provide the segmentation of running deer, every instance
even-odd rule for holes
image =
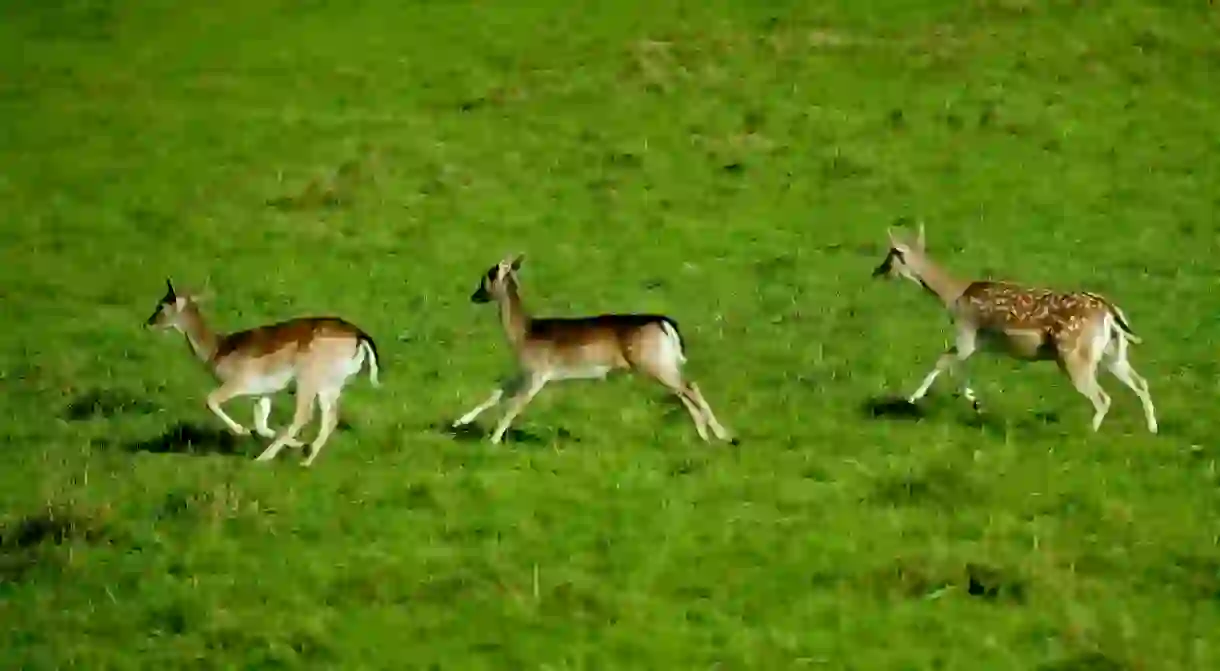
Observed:
[[[924,227],[920,225],[914,242],[889,230],[890,249],[883,262],[873,271],[873,277],[906,278],[940,300],[950,314],[955,330],[955,345],[947,349],[908,400],[913,404],[925,395],[936,378],[945,370],[959,379],[962,393],[977,411],[980,406],[965,374],[957,369],[981,346],[1021,361],[1055,361],[1080,393],[1089,399],[1095,408],[1091,428],[1097,432],[1110,406],[1110,399],[1097,380],[1097,368],[1102,364],[1141,399],[1149,432],[1157,433],[1155,410],[1146,380],[1135,371],[1128,360],[1128,345],[1142,342],[1134,334],[1125,315],[1114,303],[1099,294],[1084,292],[1067,293],[1003,282],[957,280],[932,260],[926,253]]]
[[[517,273],[522,264],[523,255],[493,265],[483,276],[470,301],[480,304],[497,302],[503,329],[516,358],[517,372],[509,381],[494,390],[486,400],[454,422],[455,428],[470,424],[481,413],[508,397],[508,407],[491,437],[491,443],[499,443],[514,419],[548,382],[575,379],[602,380],[615,370],[627,370],[653,378],[674,393],[687,409],[702,440],[708,441],[708,426],[719,440],[736,442],[717,420],[696,384],[684,379],[680,368],[685,361],[684,345],[675,320],[663,315],[615,314],[573,318],[534,318],[528,314],[519,295]]]
[[[227,334],[217,334],[208,327],[198,308],[199,296],[177,294],[171,282],[167,279],[167,291],[146,323],[148,327],[181,331],[195,355],[221,384],[207,396],[207,406],[236,435],[248,435],[248,429],[232,419],[221,407],[227,401],[238,396],[255,396],[254,433],[274,441],[256,458],[259,462],[273,459],[284,446],[298,448],[304,445],[296,436],[312,418],[315,398],[322,409],[321,426],[302,465],[311,466],[338,423],[338,400],[347,379],[361,370],[367,357],[371,384],[378,386],[378,354],[372,337],[353,325],[336,317],[303,317]],[[278,435],[267,425],[271,409],[271,395],[284,389],[295,380],[296,410],[291,424]]]

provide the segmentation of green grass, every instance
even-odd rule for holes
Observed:
[[[8,668],[885,669],[1220,669],[1220,497],[1215,434],[1220,176],[1220,18],[1202,3],[993,0],[916,2],[430,2],[11,0],[0,11],[0,307],[0,412],[0,641]],[[942,380],[922,421],[872,420],[860,411],[870,398],[912,390],[951,335],[939,308],[910,285],[870,281],[892,223],[924,220],[933,254],[958,273],[1101,291],[1119,302],[1143,339],[1132,360],[1151,383],[1164,431],[1149,437],[1135,396],[1108,377],[1114,405],[1100,433],[1088,432],[1089,406],[1049,364],[1022,368],[981,354],[971,362],[974,384],[990,413],[981,424]],[[202,403],[211,382],[177,337],[142,330],[166,278],[217,292],[207,314],[224,330],[307,313],[339,313],[375,335],[383,355],[383,387],[356,380],[343,397],[345,423],[311,471],[297,467],[298,452],[258,465],[259,440],[209,440],[192,452],[175,440],[221,428]],[[659,387],[630,378],[549,386],[516,423],[523,439],[500,446],[455,439],[436,428],[481,400],[510,365],[492,310],[467,302],[481,272],[513,251],[527,253],[523,294],[538,314],[660,310],[679,320],[689,344],[689,372],[742,445],[708,447]],[[248,425],[252,403],[233,401],[230,413]],[[273,426],[292,412],[288,394],[277,399]]]

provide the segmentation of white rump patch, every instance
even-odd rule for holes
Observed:
[[[671,324],[667,321],[661,321],[661,327],[665,334],[671,348],[670,352],[673,359],[680,363],[686,362],[686,358],[682,350],[681,340],[677,332]]]

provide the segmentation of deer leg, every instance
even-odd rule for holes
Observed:
[[[518,389],[511,399],[508,408],[491,437],[491,443],[496,444],[501,442],[511,423],[515,418],[546,384],[548,380],[545,376],[539,375],[530,378],[526,386]]]
[[[260,461],[273,460],[283,447],[290,445],[296,441],[296,436],[310,420],[313,411],[314,399],[316,392],[312,386],[303,385],[298,382],[296,390],[296,408],[292,422],[255,460]]]
[[[256,402],[255,413],[255,433],[265,438],[274,439],[276,435],[275,431],[270,428],[268,423],[272,405],[271,396],[263,396]],[[298,448],[302,446],[303,442],[294,438],[285,442],[285,446],[292,448]]]
[[[706,418],[708,424],[718,439],[725,441],[732,441],[732,437],[730,433],[716,418],[710,406],[706,401],[701,392],[697,384],[693,382],[688,382],[685,389],[692,399],[702,410]]]
[[[694,398],[676,367],[670,366],[663,368],[658,368],[654,366],[641,366],[647,373],[677,396],[692,418],[698,435],[704,442],[708,442],[707,421],[704,411]]]
[[[1092,422],[1093,431],[1098,431],[1111,403],[1110,398],[1100,386],[1096,377],[1096,362],[1076,352],[1072,352],[1059,358],[1061,368],[1067,373],[1076,389],[1093,403],[1095,412]]]
[[[959,365],[971,356],[976,350],[976,335],[975,331],[960,330],[957,335],[955,345],[947,349],[938,359],[933,370],[928,373],[917,390],[908,397],[908,402],[914,404],[925,396],[940,374],[947,371],[954,377],[958,377]],[[962,394],[969,400],[976,411],[980,408],[975,394],[969,383],[968,379],[963,377],[960,381]]]
[[[934,382],[942,372],[952,369],[957,360],[957,354],[956,347],[949,347],[938,359],[932,371],[927,374],[918,388],[908,398],[909,403],[914,404],[925,396]]]
[[[270,396],[262,396],[255,402],[254,421],[254,433],[265,438],[274,438],[276,434],[269,427],[268,422],[271,411],[272,403]]]
[[[328,389],[318,393],[318,401],[322,415],[319,432],[315,439],[310,446],[309,455],[302,464],[308,468],[317,457],[338,424],[338,401],[341,389]]]
[[[970,402],[972,407],[976,412],[980,410],[980,404],[975,393],[971,387],[966,362],[975,352],[977,347],[977,332],[963,330],[958,333],[956,344],[956,356],[954,364],[951,368],[951,374],[958,378],[963,397]]]
[[[1127,357],[1127,343],[1121,334],[1117,336],[1118,340],[1117,348],[1106,363],[1109,371],[1133,391],[1140,399],[1144,409],[1148,430],[1152,433],[1157,433],[1158,427],[1155,412],[1155,408],[1150,393],[1147,381],[1134,370]]]
[[[696,430],[700,438],[705,442],[709,442],[709,437],[707,429],[707,421],[704,416],[702,410],[692,401],[688,397],[688,393],[686,389],[679,388],[673,391],[686,409],[694,422]]]
[[[471,423],[483,412],[499,403],[506,393],[511,396],[516,394],[523,386],[523,377],[518,375],[496,388],[487,399],[461,417],[451,425],[454,429]]]
[[[243,437],[249,433],[248,429],[234,421],[221,407],[223,403],[241,394],[241,389],[236,385],[227,383],[209,393],[206,400],[207,407],[218,417],[223,421],[232,432]]]

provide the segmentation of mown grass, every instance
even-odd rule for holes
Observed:
[[[1220,203],[1217,13],[1201,3],[1110,2],[632,3],[153,2],[15,0],[0,11],[0,198],[4,203],[0,356],[5,448],[0,454],[0,633],[8,668],[480,668],[1205,669],[1220,666],[1220,504],[1212,416],[1217,391],[1216,208]],[[872,418],[868,403],[915,386],[949,336],[943,315],[912,287],[867,279],[884,252],[884,226],[924,220],[933,250],[954,271],[1105,292],[1120,303],[1145,341],[1132,360],[1151,383],[1164,431],[1148,436],[1134,396],[1107,379],[1116,403],[1099,435],[1087,432],[1089,409],[1049,365],[1022,369],[980,355],[971,370],[989,414],[980,420],[939,385],[922,419]],[[259,441],[227,437],[201,402],[210,382],[176,339],[142,330],[166,278],[217,292],[208,314],[224,329],[305,313],[341,313],[376,336],[385,362],[382,389],[357,381],[343,397],[345,422],[313,469],[252,463]],[[457,439],[438,428],[482,399],[509,364],[493,315],[466,300],[480,273],[507,253],[525,251],[525,300],[541,314],[663,310],[683,324],[693,375],[741,447],[700,444],[681,408],[643,381],[555,384],[529,407],[506,446]],[[249,424],[250,404],[234,401],[230,412]],[[282,425],[291,408],[284,396],[272,420]]]

